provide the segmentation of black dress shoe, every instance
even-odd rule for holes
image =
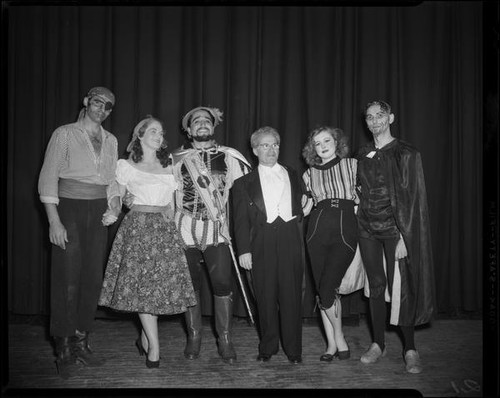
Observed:
[[[288,357],[289,361],[290,362],[294,364],[298,364],[302,362],[302,359],[299,355],[298,357]]]
[[[270,361],[272,355],[260,354],[259,354],[257,358],[257,361],[267,362]]]

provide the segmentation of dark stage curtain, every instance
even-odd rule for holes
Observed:
[[[236,148],[253,161],[248,138],[256,128],[267,125],[277,128],[282,137],[281,160],[302,172],[306,169],[300,154],[308,132],[321,123],[340,127],[349,134],[352,152],[370,139],[362,118],[362,108],[370,99],[385,99],[393,105],[396,118],[392,130],[396,136],[414,144],[421,151],[427,185],[434,256],[437,301],[439,312],[482,310],[482,220],[483,2],[422,2],[415,6],[358,7],[260,6],[139,6],[131,4],[103,6],[60,5],[40,6],[11,4],[5,9],[7,41],[7,141],[8,155],[6,172],[8,310],[17,314],[49,314],[49,263],[48,223],[37,193],[37,181],[48,139],[57,126],[75,121],[87,89],[101,84],[114,90],[118,103],[104,126],[117,136],[122,158],[134,125],[148,113],[165,120],[170,148],[178,147],[185,139],[179,126],[182,115],[190,108],[204,103],[224,110],[224,123],[216,129],[217,141]],[[308,273],[304,307],[306,317],[313,313],[314,295]],[[360,292],[347,305],[347,313],[360,313],[363,303]],[[241,300],[236,312],[245,314]]]

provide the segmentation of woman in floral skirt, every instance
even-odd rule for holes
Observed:
[[[155,368],[159,366],[160,352],[158,332],[158,315],[176,314],[185,312],[188,307],[197,304],[181,241],[173,219],[173,193],[177,186],[169,164],[162,122],[152,116],[148,116],[137,124],[127,150],[130,154],[129,159],[119,159],[117,165],[115,190],[120,194],[109,198],[109,207],[103,217],[103,225],[110,225],[116,221],[121,210],[121,200],[127,191],[132,197],[130,211],[125,215],[116,235],[109,258],[99,301],[99,305],[109,307],[117,311],[138,313],[142,326],[141,336],[136,343],[141,354],[146,354],[146,367]]]

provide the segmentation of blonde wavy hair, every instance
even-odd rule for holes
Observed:
[[[332,127],[328,126],[321,126],[314,129],[309,135],[302,151],[302,155],[306,163],[310,166],[321,164],[321,158],[317,154],[314,144],[314,137],[322,132],[328,132],[336,142],[336,155],[342,158],[347,157],[349,152],[348,142],[348,138],[343,131],[339,128]]]

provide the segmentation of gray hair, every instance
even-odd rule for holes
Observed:
[[[262,136],[267,135],[272,135],[276,140],[277,144],[280,144],[280,136],[276,129],[273,128],[268,126],[265,126],[260,128],[254,132],[251,136],[250,140],[252,148],[257,148],[260,142]]]

